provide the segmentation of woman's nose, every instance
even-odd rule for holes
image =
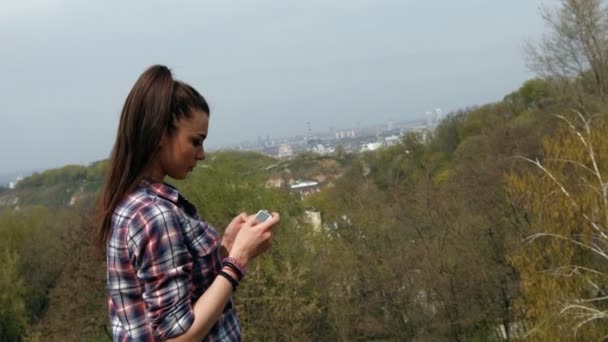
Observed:
[[[205,151],[202,149],[201,149],[197,152],[196,159],[199,160],[204,160],[205,158]]]

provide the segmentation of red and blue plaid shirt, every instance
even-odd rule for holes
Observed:
[[[173,187],[165,183],[144,179],[132,193],[126,196],[113,213],[110,234],[107,246],[108,298],[113,341],[157,341],[180,335],[189,329],[194,319],[193,304],[211,284],[221,266],[219,250],[220,240],[218,233],[203,220],[199,219],[195,206],[188,201]],[[231,300],[204,341],[241,341],[240,326]]]

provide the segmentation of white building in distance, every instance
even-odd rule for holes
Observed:
[[[24,177],[20,176],[18,177],[17,177],[15,181],[13,181],[9,182],[9,187],[10,189],[14,189],[18,183],[22,180],[24,179],[22,178]]]
[[[315,181],[297,181],[297,182],[291,185],[290,188],[293,191],[299,194],[301,198],[303,198],[311,193],[320,192],[320,186],[319,182]]]
[[[278,153],[278,158],[287,158],[292,157],[294,153],[293,148],[291,145],[287,144],[283,144],[279,146]]]
[[[383,143],[379,142],[371,142],[373,143],[368,143],[363,145],[361,148],[361,152],[369,151],[373,151],[381,147]]]

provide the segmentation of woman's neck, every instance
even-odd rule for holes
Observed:
[[[155,181],[159,182],[163,182],[166,175],[166,174],[162,168],[156,163],[152,163],[147,169],[142,172],[142,176],[145,177],[153,179]]]

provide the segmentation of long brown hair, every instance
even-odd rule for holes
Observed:
[[[97,213],[98,240],[101,246],[105,245],[109,237],[112,218],[113,213],[125,195],[133,191],[141,179],[142,173],[154,158],[163,134],[173,135],[175,128],[175,122],[184,117],[189,118],[193,111],[203,111],[209,115],[209,107],[203,96],[188,84],[173,79],[171,71],[165,66],[155,65],[147,69],[137,80],[126,99],[121,115],[115,143],[110,157],[109,170],[99,198]]]

